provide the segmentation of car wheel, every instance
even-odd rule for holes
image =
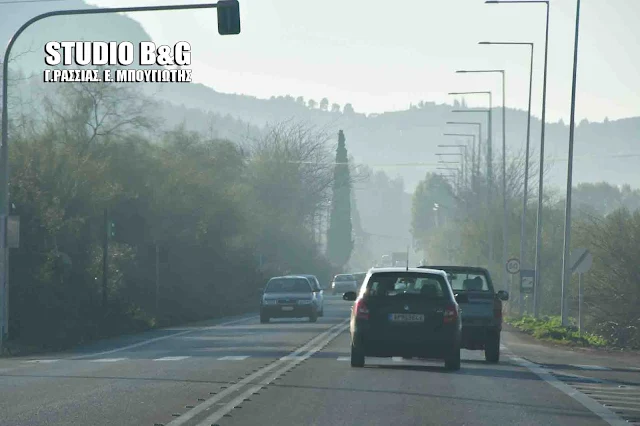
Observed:
[[[317,322],[318,316],[318,314],[316,313],[312,313],[310,317],[309,318],[309,322],[311,322],[313,323]]]
[[[500,358],[500,332],[493,332],[489,334],[485,343],[485,360],[490,363],[498,363]]]
[[[451,371],[455,371],[460,370],[461,365],[460,348],[459,346],[456,346],[445,360],[445,369]]]
[[[269,323],[269,317],[264,315],[260,315],[260,323],[264,324],[265,323]]]
[[[364,367],[365,363],[365,356],[362,350],[356,345],[355,346],[352,342],[351,349],[351,358],[350,356],[351,367],[361,368]]]

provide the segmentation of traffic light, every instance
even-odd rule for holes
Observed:
[[[235,35],[240,33],[240,21],[239,2],[236,0],[219,0],[217,3],[218,30],[220,35]]]
[[[109,235],[111,238],[115,237],[115,222],[111,221],[109,225],[109,229],[108,231]]]

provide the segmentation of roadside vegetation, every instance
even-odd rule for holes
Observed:
[[[506,317],[504,321],[517,329],[530,335],[538,339],[563,344],[574,346],[595,347],[606,347],[609,342],[602,337],[588,332],[584,332],[580,333],[577,326],[571,325],[567,327],[562,327],[560,316],[552,317],[545,317],[537,319],[530,316],[525,316],[518,318]]]
[[[257,138],[233,141],[190,131],[183,125],[165,131],[154,118],[155,103],[130,87],[111,85],[71,85],[62,85],[40,103],[42,110],[37,114],[11,114],[11,189],[12,214],[20,217],[20,246],[11,250],[10,279],[10,348],[59,349],[92,339],[150,328],[246,312],[256,308],[260,289],[269,277],[289,273],[313,273],[326,284],[334,273],[341,272],[342,264],[331,264],[324,256],[321,244],[327,231],[330,205],[335,178],[334,162],[337,137],[313,127],[290,122],[265,127]],[[103,247],[106,234],[108,238],[106,292],[103,286]],[[340,259],[345,263],[349,255],[343,251]],[[349,174],[340,179],[348,184]]]
[[[640,348],[640,246],[640,191],[631,189],[628,185],[617,187],[607,183],[581,184],[573,189],[572,248],[585,247],[593,256],[593,264],[589,272],[583,276],[583,334],[581,338],[573,328],[562,329],[557,321],[560,311],[561,282],[565,201],[557,196],[553,188],[545,187],[541,257],[540,316],[538,320],[529,317],[533,311],[532,295],[523,293],[521,306],[517,275],[507,276],[502,259],[502,222],[508,220],[508,254],[519,254],[523,190],[523,154],[510,153],[507,168],[507,218],[503,215],[501,174],[495,174],[501,165],[495,160],[493,185],[488,186],[486,157],[467,151],[464,180],[458,174],[448,177],[429,173],[418,187],[413,197],[412,232],[415,241],[431,263],[454,262],[488,267],[497,288],[503,288],[503,278],[511,298],[506,307],[506,315],[511,316],[513,325],[539,338],[597,346],[609,345],[614,347],[632,349]],[[526,234],[523,268],[534,263],[537,208],[537,168],[534,163],[530,171],[529,200],[525,224]],[[578,315],[578,277],[575,273],[567,289],[569,319],[575,323]],[[487,204],[487,189],[491,190],[492,202]],[[489,242],[489,235],[494,235],[493,244]],[[490,258],[492,244],[494,256]]]

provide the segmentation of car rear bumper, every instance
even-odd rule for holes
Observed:
[[[350,291],[357,291],[357,286],[355,285],[338,285],[334,287],[332,287],[332,291],[336,293],[344,293]]]
[[[272,318],[295,318],[308,317],[312,315],[317,314],[317,310],[316,306],[312,304],[313,305],[284,305],[262,306],[261,309],[261,315],[266,316]],[[283,308],[293,308],[290,310],[283,310]]]
[[[355,344],[359,346],[364,352],[365,356],[384,357],[392,357],[396,356],[409,357],[438,358],[443,359],[450,355],[452,350],[460,346],[460,341],[461,337],[460,332],[454,329],[449,332],[443,333],[418,341],[414,339],[408,340],[374,338],[367,333],[357,331],[352,334],[352,338]]]

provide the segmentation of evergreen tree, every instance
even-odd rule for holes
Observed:
[[[327,255],[332,264],[338,267],[343,267],[348,261],[351,255],[354,243],[352,236],[351,207],[351,185],[347,151],[345,144],[344,132],[340,129],[339,134],[338,146],[336,152],[336,163],[334,171],[333,196],[329,227],[327,235]]]

